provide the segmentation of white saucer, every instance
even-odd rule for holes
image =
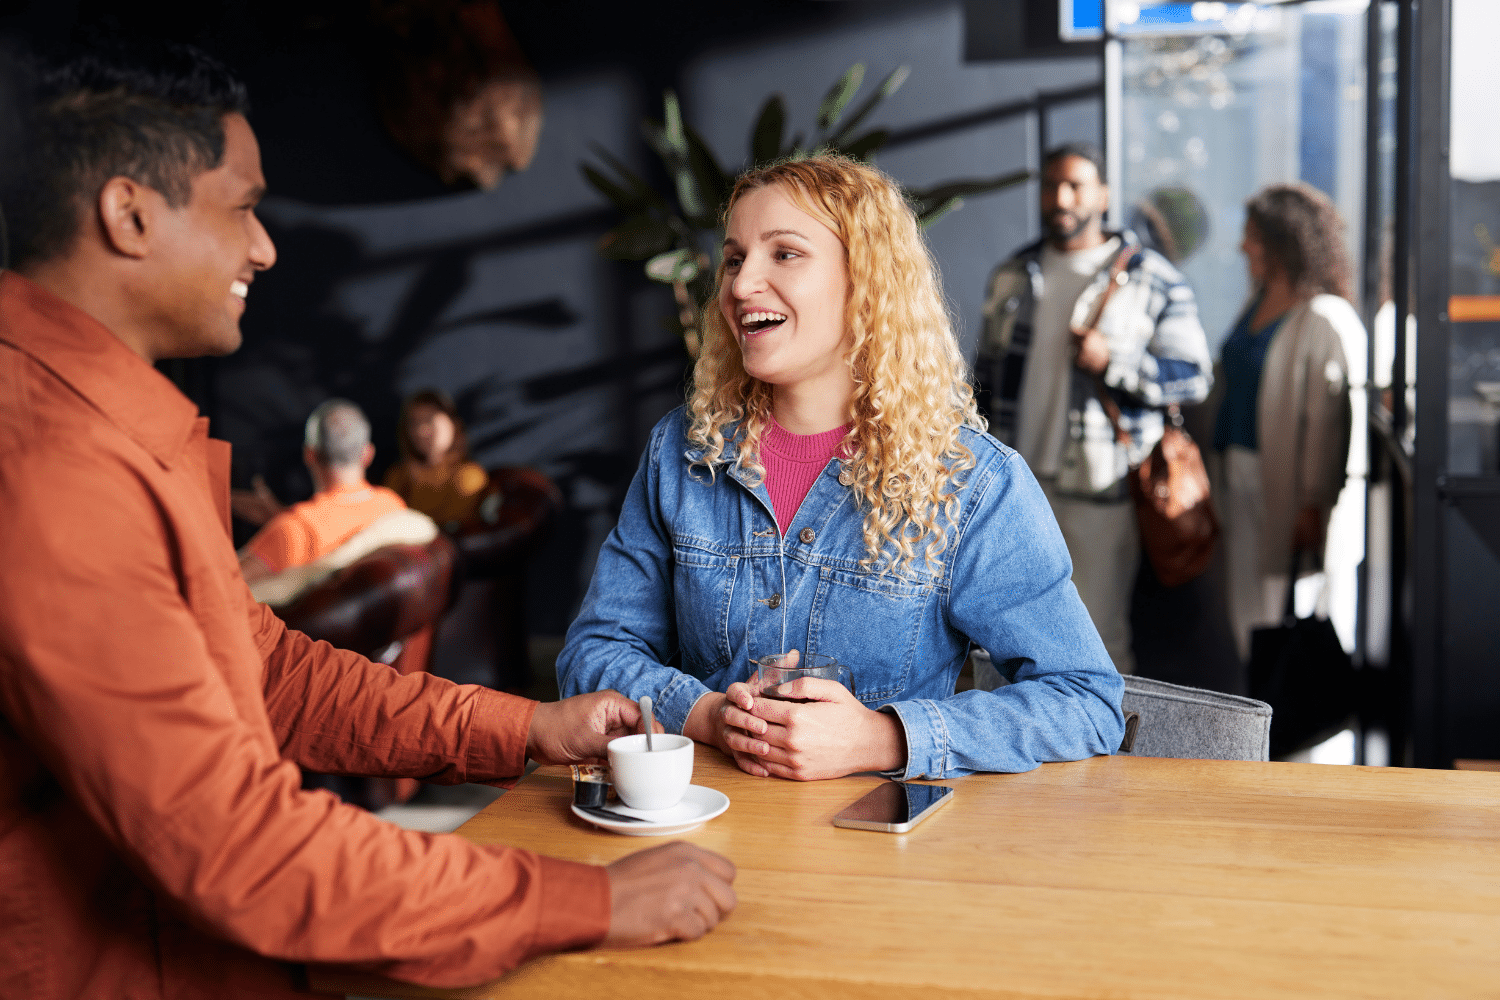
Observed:
[[[618,802],[608,807],[623,814],[640,817],[648,822],[616,821],[582,811],[576,806],[570,807],[574,814],[590,823],[617,833],[636,836],[661,836],[688,832],[725,812],[730,804],[729,798],[718,790],[690,784],[681,802],[669,809],[648,811],[634,809]]]

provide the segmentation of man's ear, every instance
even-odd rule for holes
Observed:
[[[108,247],[119,254],[137,259],[145,256],[148,250],[153,218],[161,196],[148,187],[124,176],[116,176],[109,179],[101,189],[97,202],[98,219],[103,240]]]
[[[373,444],[367,443],[362,450],[361,459],[361,464],[363,468],[368,469],[372,462],[375,455],[375,450]]]

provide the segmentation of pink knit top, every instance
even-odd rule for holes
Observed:
[[[831,458],[836,455],[849,426],[845,425],[826,432],[810,435],[797,435],[786,430],[771,417],[761,436],[759,458],[765,470],[764,483],[770,496],[781,533],[785,535],[801,503]]]

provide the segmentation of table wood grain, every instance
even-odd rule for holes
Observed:
[[[768,996],[779,998],[1142,998],[1500,998],[1500,773],[1111,757],[1048,766],[1019,775],[977,775],[951,781],[955,800],[907,835],[835,829],[830,818],[880,780],[864,776],[805,784],[747,777],[711,749],[700,746],[694,781],[727,793],[730,811],[682,838],[726,855],[737,864],[739,907],[717,930],[698,942],[630,952],[587,952],[544,957],[489,985],[465,991],[425,990],[329,969],[313,973],[315,988],[367,996],[502,998],[633,998]],[[572,817],[567,769],[543,767],[458,830],[476,843],[506,843],[578,861],[604,863],[663,840],[610,834]]]

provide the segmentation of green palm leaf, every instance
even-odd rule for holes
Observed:
[[[837,119],[859,88],[864,76],[865,68],[862,63],[856,63],[848,69],[826,94],[821,105],[818,118],[818,128],[825,132],[832,128]]]

